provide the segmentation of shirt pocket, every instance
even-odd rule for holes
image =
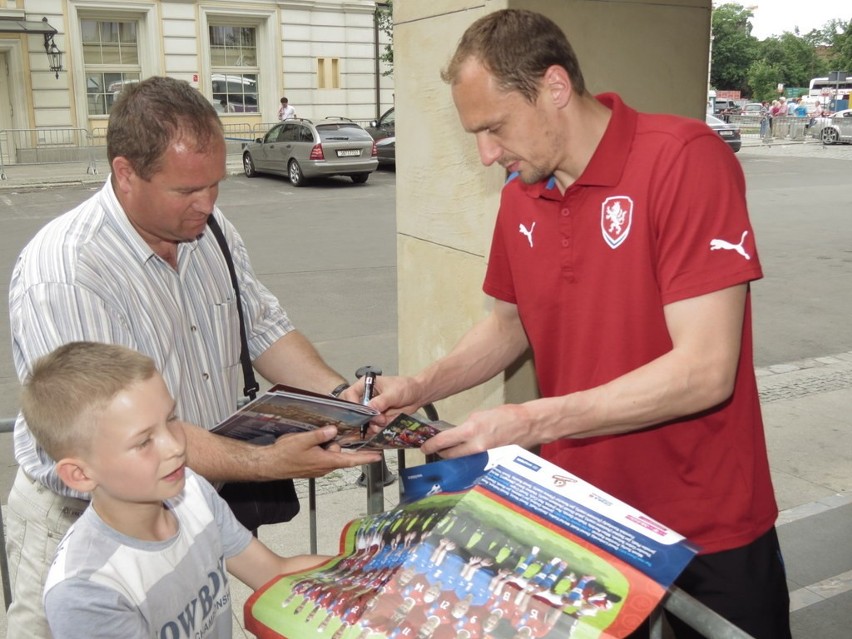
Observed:
[[[239,315],[237,310],[235,297],[231,297],[220,302],[211,303],[208,308],[210,324],[210,330],[209,334],[214,343],[207,346],[212,362],[223,371],[231,371],[240,365],[240,356],[241,348]]]

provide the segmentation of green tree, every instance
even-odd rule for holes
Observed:
[[[381,75],[388,76],[393,74],[393,65],[394,61],[393,50],[393,5],[392,0],[385,2],[376,2],[375,18],[379,31],[384,34],[388,38],[388,42],[384,45],[383,52],[379,55],[379,59],[386,64],[388,68]]]
[[[763,59],[759,59],[752,63],[747,72],[747,82],[751,90],[752,99],[755,101],[770,101],[778,97],[777,88],[778,81],[777,80],[781,71],[778,67],[774,66]]]
[[[813,30],[801,37],[813,48],[824,47],[828,47],[832,46],[832,40],[836,29],[832,25],[837,20],[832,20],[827,23],[821,28]]]
[[[808,42],[808,38],[789,32],[784,32],[781,36],[768,38],[760,43],[758,49],[758,61],[764,61],[768,67],[776,70],[775,84],[781,84],[792,87],[807,87],[810,79],[819,75],[825,71],[825,62],[818,57],[814,46]],[[753,90],[757,89],[756,85],[751,85]],[[751,76],[752,69],[748,71]]]
[[[831,49],[831,53],[829,59],[829,65],[832,70],[852,72],[852,20],[845,22],[837,20],[828,24],[826,30],[829,31],[828,38]]]
[[[718,6],[712,13],[712,30],[713,40],[710,79],[711,85],[719,89],[739,90],[749,94],[748,69],[757,57],[758,41],[751,33],[751,25],[752,11],[738,4],[731,3]]]

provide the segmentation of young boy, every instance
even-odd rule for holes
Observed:
[[[60,347],[37,362],[22,391],[22,410],[37,441],[56,463],[58,475],[71,489],[91,495],[91,503],[60,544],[45,585],[44,604],[53,639],[80,637],[179,637],[232,638],[231,603],[227,571],[254,589],[278,575],[311,567],[325,559],[317,556],[278,557],[241,526],[210,484],[187,468],[184,433],[175,415],[175,404],[151,358],[121,346],[75,341]]]

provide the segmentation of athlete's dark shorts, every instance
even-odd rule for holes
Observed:
[[[675,583],[688,594],[730,621],[757,639],[791,639],[789,620],[789,596],[784,567],[776,530],[772,529],[751,543],[739,548],[695,557]],[[703,635],[666,611],[666,617],[677,639],[705,639]],[[629,635],[628,639],[646,639],[649,633],[647,620],[637,631]]]

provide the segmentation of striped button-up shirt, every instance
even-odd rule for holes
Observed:
[[[102,190],[81,205],[49,223],[26,245],[13,270],[9,301],[14,363],[20,380],[25,380],[35,360],[67,342],[85,340],[119,344],[141,351],[154,360],[177,404],[177,414],[182,420],[211,428],[235,410],[241,381],[239,319],[227,264],[213,234],[208,231],[193,241],[179,244],[176,270],[155,254],[132,226],[117,199],[108,178]],[[255,277],[243,240],[217,207],[213,210],[231,250],[243,300],[250,354],[253,360],[294,327],[276,299]],[[27,474],[60,494],[82,497],[66,487],[54,472],[54,462],[36,443],[20,414],[15,425],[14,442],[16,460]]]

